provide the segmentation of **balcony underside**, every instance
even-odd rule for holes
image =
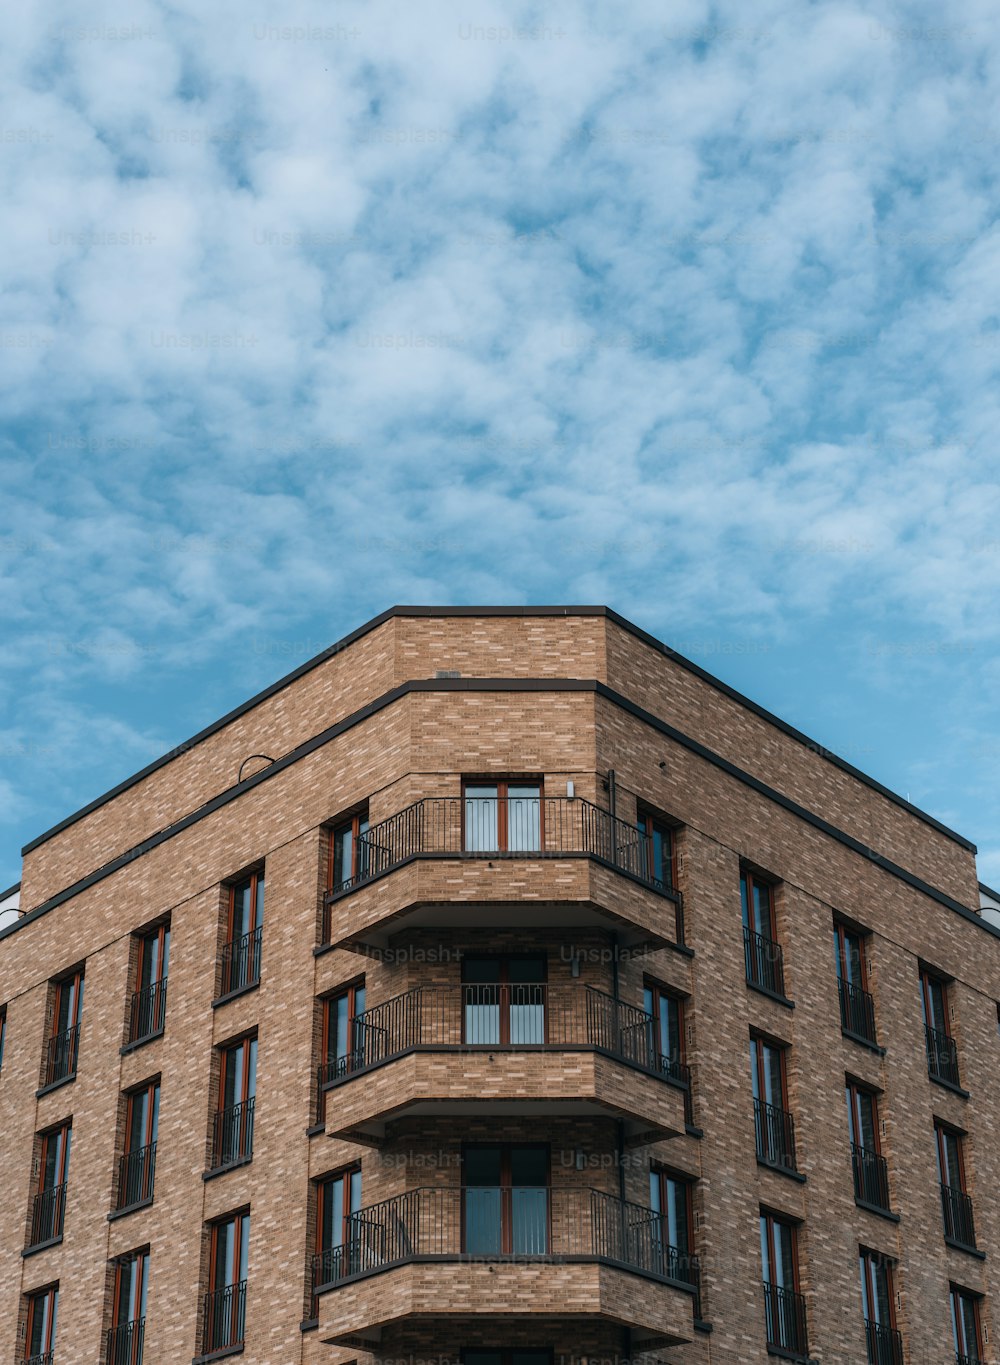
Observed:
[[[626,1140],[632,1144],[667,1139],[685,1132],[685,1092],[679,1086],[593,1049],[499,1048],[472,1052],[467,1048],[415,1050],[329,1089],[326,1093],[326,1134],[377,1145],[385,1139],[387,1124],[399,1119],[426,1116],[566,1117],[598,1117],[620,1119],[626,1123]]]
[[[694,1301],[692,1294],[675,1285],[600,1263],[561,1258],[555,1261],[484,1262],[424,1261],[400,1266],[377,1276],[350,1281],[319,1295],[319,1333],[323,1342],[366,1350],[377,1347],[389,1329],[461,1328],[463,1323],[494,1327],[498,1335],[529,1322],[539,1340],[554,1334],[557,1324],[578,1323],[581,1327],[604,1324],[630,1329],[634,1349],[663,1348],[693,1341]]]

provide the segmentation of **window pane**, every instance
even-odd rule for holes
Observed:
[[[540,849],[540,787],[535,786],[512,786],[508,787],[507,810],[507,848],[513,851],[531,851]]]
[[[546,1186],[549,1182],[549,1154],[547,1149],[532,1147],[513,1147],[510,1154],[511,1184],[518,1187],[536,1187]]]
[[[465,793],[464,818],[465,822],[465,849],[472,851],[498,851],[498,810],[497,787],[493,786],[466,786]]]

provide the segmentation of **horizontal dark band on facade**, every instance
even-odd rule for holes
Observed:
[[[397,687],[308,740],[269,765],[97,869],[22,916],[18,922],[0,931],[0,940],[101,881],[333,740],[407,695],[433,692],[593,693],[606,700],[863,857],[885,871],[999,938],[1000,931],[969,908],[781,793],[599,681],[575,679],[458,679],[416,679]]]
[[[605,617],[629,633],[843,771],[968,850],[976,853],[976,845],[821,745],[610,608],[599,605],[554,606],[462,606],[442,607],[397,605],[376,616],[174,748],[24,845],[22,857],[208,738],[393,618],[464,618]]]

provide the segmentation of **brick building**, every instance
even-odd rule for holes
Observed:
[[[1000,1246],[999,933],[994,894],[977,884],[974,846],[605,608],[398,608],[384,614],[25,847],[18,919],[0,932],[0,1357],[61,1365],[167,1365],[240,1353],[254,1365],[443,1361],[488,1365],[796,1360],[963,1365],[991,1359]]]

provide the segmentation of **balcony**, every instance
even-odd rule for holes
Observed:
[[[123,1323],[108,1331],[106,1341],[106,1365],[142,1365],[144,1338],[145,1317]]]
[[[388,933],[400,928],[395,919],[388,919],[383,897],[341,908],[341,902],[388,875],[412,868],[394,896],[395,916],[407,909],[409,925],[468,926],[483,922],[482,903],[504,904],[506,925],[581,927],[588,924],[633,931],[633,941],[684,945],[683,909],[680,895],[653,873],[652,838],[583,798],[537,798],[531,817],[507,824],[504,848],[497,847],[500,822],[483,817],[481,808],[492,803],[477,799],[478,817],[470,829],[466,819],[466,803],[460,798],[424,798],[372,827],[357,840],[357,873],[327,894],[327,944],[338,947],[385,946]],[[664,933],[663,897],[670,902],[673,938]],[[593,906],[588,914],[570,908],[571,901]],[[641,890],[639,898],[622,886],[622,878]],[[546,920],[539,920],[539,901],[546,902]],[[574,867],[571,860],[582,860],[585,866]]]
[[[248,1162],[252,1158],[255,1098],[251,1098],[216,1112],[214,1119],[212,1165],[213,1171]]]
[[[153,1197],[156,1151],[156,1142],[125,1153],[119,1159],[117,1202],[117,1211],[121,1212],[150,1202]]]
[[[53,1085],[72,1078],[76,1074],[80,1026],[77,1024],[55,1034],[48,1040],[44,1084]]]
[[[257,928],[225,944],[222,950],[222,970],[220,999],[258,984],[260,976],[262,937],[262,925]]]
[[[868,1365],[904,1365],[903,1345],[900,1331],[866,1319],[865,1324],[867,1357]]]
[[[783,970],[783,955],[781,945],[770,937],[751,931],[744,925],[745,967],[747,983],[774,995],[785,998],[785,990]]]
[[[697,1260],[665,1242],[665,1220],[654,1211],[594,1190],[460,1188],[416,1189],[348,1216],[345,1243],[315,1258],[314,1287],[319,1299],[321,1339],[353,1346],[372,1345],[388,1322],[438,1317],[445,1302],[451,1319],[533,1320],[543,1332],[545,1319],[572,1316],[584,1322],[611,1321],[631,1328],[635,1344],[664,1346],[692,1341],[699,1281]]]
[[[841,977],[838,982],[841,1021],[843,1033],[872,1046],[877,1046],[873,995]]]
[[[41,1191],[34,1196],[28,1249],[33,1249],[46,1244],[62,1236],[63,1230],[67,1184],[63,1183]]]
[[[891,1212],[887,1161],[881,1154],[852,1143],[851,1150],[855,1198],[858,1203],[881,1212]]]
[[[958,1066],[957,1047],[954,1039],[944,1031],[925,1026],[926,1049],[929,1075],[933,1078],[957,1089],[961,1089]]]
[[[941,1191],[945,1238],[963,1250],[976,1251],[976,1243],[972,1200],[964,1191],[942,1184]]]
[[[244,1341],[247,1280],[236,1283],[205,1294],[203,1305],[202,1348],[204,1356],[242,1346]]]
[[[767,1343],[769,1348],[795,1356],[806,1358],[808,1354],[805,1299],[802,1295],[779,1285],[763,1281]]]
[[[319,1066],[321,1108],[327,1108],[327,1133],[360,1141],[381,1142],[387,1122],[402,1115],[495,1113],[603,1115],[626,1120],[626,1138],[649,1140],[681,1134],[690,1118],[691,1072],[681,1061],[659,1054],[654,1019],[644,1011],[588,986],[554,987],[534,984],[418,987],[359,1014],[353,1024],[353,1051]],[[442,1071],[441,1054],[459,1053],[454,1065]],[[337,1102],[323,1105],[334,1089]]]
[[[167,977],[133,993],[131,1000],[128,1039],[129,1045],[135,1045],[156,1037],[163,1031],[165,1015],[167,988]]]
[[[792,1115],[783,1108],[754,1099],[754,1108],[756,1148],[757,1160],[775,1169],[796,1172],[794,1121]]]
[[[46,1352],[46,1353],[31,1355],[25,1360],[25,1365],[53,1365],[54,1359],[54,1352]]]

